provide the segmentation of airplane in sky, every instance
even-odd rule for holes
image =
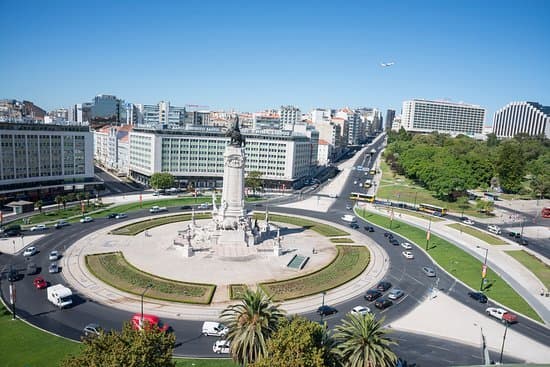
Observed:
[[[395,64],[395,62],[389,62],[385,63],[381,63],[380,65],[383,67],[387,67],[391,66]]]

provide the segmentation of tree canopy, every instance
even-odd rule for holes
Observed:
[[[164,172],[162,173],[158,172],[153,174],[150,178],[150,179],[149,183],[151,187],[157,190],[160,189],[166,189],[174,186],[174,178],[172,174]]]
[[[254,193],[263,185],[263,180],[261,179],[262,173],[258,171],[250,171],[247,175],[246,179],[245,180],[245,185],[253,190],[253,194]]]

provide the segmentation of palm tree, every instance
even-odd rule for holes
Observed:
[[[240,303],[228,306],[225,310],[222,311],[221,318],[229,329],[228,334],[226,338],[231,342],[231,351],[233,360],[242,365],[246,365],[255,361],[259,358],[266,355],[266,343],[269,338],[277,329],[279,322],[284,316],[284,311],[278,308],[266,294],[259,289],[255,291],[247,289],[243,295]]]
[[[387,336],[389,331],[382,327],[383,320],[377,321],[372,314],[360,315],[348,314],[341,324],[337,325],[335,329],[334,339],[336,346],[334,351],[340,358],[343,366],[348,367],[386,367],[395,366],[398,357],[392,352],[389,346],[397,343]]]
[[[37,200],[39,201],[35,202],[35,207],[40,211],[38,212],[42,213],[43,201],[41,200]]]
[[[55,198],[55,201],[58,207],[58,212],[60,209],[60,205],[62,204],[63,200],[62,196],[61,195],[57,195]]]

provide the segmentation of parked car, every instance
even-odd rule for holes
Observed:
[[[39,276],[40,277],[36,277],[33,281],[33,285],[38,289],[42,289],[46,288],[48,284],[47,283],[44,278]]]
[[[412,252],[410,251],[403,251],[402,253],[405,258],[410,259],[414,259],[414,256]]]
[[[334,314],[338,312],[336,308],[326,305],[322,305],[324,306],[320,306],[317,310],[317,313],[322,316],[325,316]]]
[[[387,297],[392,300],[396,300],[404,296],[404,292],[401,289],[395,288],[388,293]]]
[[[30,231],[33,232],[38,231],[42,231],[47,229],[47,226],[44,224],[38,224],[30,228]]]
[[[15,282],[21,280],[24,276],[16,270],[14,269],[13,269],[9,271],[8,276],[8,281],[11,282]]]
[[[381,298],[376,301],[374,305],[375,305],[375,307],[382,310],[387,308],[394,304],[393,303],[393,302],[387,299]]]
[[[32,246],[30,246],[25,249],[23,253],[23,256],[27,257],[35,255],[37,252],[37,251],[36,247]]]
[[[83,332],[86,337],[95,337],[100,335],[103,330],[101,326],[99,324],[95,323],[90,323],[84,327]]]
[[[215,342],[213,346],[213,352],[219,354],[228,354],[230,351],[230,342],[227,340],[219,340]]]
[[[426,267],[422,267],[423,272],[429,277],[435,277],[436,275],[436,273],[434,269],[424,266]]]
[[[468,296],[481,303],[487,303],[487,298],[483,293],[479,292],[468,292]]]
[[[506,310],[501,308],[490,307],[486,309],[487,316],[488,315],[497,319],[503,322],[504,323],[516,323],[518,320],[517,315],[514,314]]]
[[[88,216],[80,219],[80,223],[86,223],[93,222],[93,218]]]
[[[386,291],[392,287],[392,285],[390,282],[384,281],[382,281],[377,284],[376,289],[381,292],[385,292]]]
[[[412,245],[411,244],[407,242],[403,242],[402,244],[401,242],[401,246],[405,249],[408,250],[412,249]]]
[[[31,262],[27,264],[26,274],[29,275],[33,275],[38,273],[39,271],[39,269],[35,263]]]
[[[115,219],[120,219],[127,218],[127,214],[125,213],[118,213],[115,217]]]
[[[367,291],[364,297],[367,301],[372,301],[382,296],[382,294],[380,291],[373,289],[371,289]]]
[[[359,225],[355,222],[351,223],[348,225],[353,229],[359,229]]]
[[[371,311],[368,307],[364,306],[355,306],[350,312],[351,314],[360,315],[365,315],[370,313]]]
[[[49,261],[56,261],[58,260],[60,256],[59,257],[59,252],[55,250],[49,253]]]
[[[59,272],[59,266],[55,263],[52,262],[49,266],[48,271],[50,272],[48,273],[54,274]]]
[[[71,224],[67,221],[62,219],[60,220],[56,223],[54,227],[57,229],[61,229],[63,227],[68,226]]]
[[[170,327],[169,325],[163,324],[157,316],[149,314],[144,314],[138,313],[133,315],[131,321],[131,325],[134,330],[138,330],[149,329],[152,325],[156,325],[160,330],[164,332],[169,331]]]

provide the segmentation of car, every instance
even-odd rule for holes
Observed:
[[[16,270],[14,269],[13,269],[9,271],[8,276],[8,281],[11,282],[15,282],[21,280],[24,276]]]
[[[317,313],[322,316],[325,316],[334,314],[338,312],[337,309],[328,305],[322,305],[317,309]]]
[[[51,262],[48,268],[49,273],[54,274],[59,272],[59,265],[58,267],[57,263]]]
[[[352,183],[355,185],[357,185],[357,181],[356,180]]]
[[[56,261],[58,260],[60,256],[58,251],[54,250],[49,253],[49,261]]]
[[[63,227],[68,226],[71,224],[67,221],[62,219],[55,224],[55,229],[61,229]]]
[[[159,192],[155,192],[157,191],[153,192],[152,196],[159,196]]]
[[[414,256],[412,252],[410,251],[403,251],[402,253],[405,258],[410,259],[414,259]]]
[[[217,322],[209,321],[205,321],[202,326],[202,335],[206,336],[210,336],[225,337],[229,331],[229,330],[224,324]]]
[[[109,219],[115,219],[118,214],[116,213],[111,213],[107,215],[106,218]]]
[[[392,301],[387,299],[381,298],[382,299],[378,299],[375,303],[375,307],[382,310],[387,308],[394,304],[393,303]]]
[[[347,204],[346,207],[347,210],[351,210],[352,209],[352,205],[351,204]]]
[[[3,237],[12,237],[19,236],[21,235],[21,231],[17,229],[7,229],[2,233]]]
[[[374,229],[374,227],[370,226],[364,226],[365,231],[372,232],[376,231]]]
[[[26,274],[29,275],[33,275],[38,273],[39,271],[39,269],[35,263],[31,262],[27,264]]]
[[[37,252],[37,248],[33,246],[30,246],[25,249],[23,253],[23,256],[27,257],[35,255]]]
[[[161,331],[165,332],[170,330],[170,326],[162,323],[158,317],[150,314],[145,314],[137,313],[132,316],[131,321],[131,325],[134,330],[138,330],[149,329],[152,325],[156,325]]]
[[[401,242],[401,246],[405,249],[408,250],[412,249],[412,245],[411,244],[407,242],[403,242],[402,244]]]
[[[382,296],[382,293],[379,291],[375,289],[369,289],[364,296],[364,298],[368,301],[372,301]]]
[[[390,282],[386,281],[382,281],[377,284],[376,289],[381,292],[385,292],[386,291],[392,287],[392,285]]]
[[[519,244],[523,246],[527,246],[528,245],[528,241],[526,239],[522,239],[518,241]]]
[[[487,227],[488,231],[498,235],[499,235],[502,233],[501,228],[495,225],[488,225]]]
[[[127,218],[127,214],[125,213],[118,213],[115,217],[115,219],[120,219]]]
[[[463,221],[464,224],[469,225],[473,225],[475,224],[472,220],[468,219],[467,219]]]
[[[86,223],[93,222],[94,219],[91,217],[88,216],[80,219],[80,223]]]
[[[339,196],[335,193],[330,193],[329,196],[331,198],[336,198]]]
[[[504,323],[507,323],[512,324],[518,322],[518,316],[506,310],[501,308],[490,307],[485,310],[487,315],[495,318],[499,320]]]
[[[488,299],[487,298],[483,293],[479,292],[468,292],[468,296],[477,301],[480,303],[487,303]]]
[[[192,208],[192,206],[190,205],[185,205],[180,208],[182,210],[191,210]]]
[[[401,289],[395,288],[388,293],[387,297],[392,300],[396,300],[404,296],[404,292]]]
[[[391,234],[388,232],[384,232],[384,237],[389,237]]]
[[[83,332],[86,337],[94,337],[98,336],[102,333],[103,329],[99,324],[95,323],[90,323],[84,327]]]
[[[227,340],[223,340],[223,339],[215,342],[213,346],[213,352],[219,354],[228,354],[230,351],[230,342]]]
[[[197,207],[197,209],[207,209],[211,207],[211,204],[207,203],[201,203],[203,204],[199,204]]]
[[[370,313],[371,312],[369,308],[365,306],[355,306],[350,312],[351,314],[360,315],[365,315]]]
[[[431,277],[435,277],[436,275],[436,274],[435,270],[429,267],[424,266],[423,268],[422,266],[422,271],[427,275],[425,276]]]
[[[391,240],[390,238],[390,243],[395,246],[399,246],[400,242],[399,244],[399,241],[393,238]]]
[[[38,224],[30,228],[30,231],[33,232],[38,231],[42,231],[47,229],[47,226],[44,224]]]
[[[353,229],[359,229],[359,225],[357,223],[353,222],[348,225]]]
[[[33,281],[33,285],[34,285],[36,289],[42,289],[46,288],[48,284],[47,283],[44,278],[39,276],[40,277],[36,277]]]

